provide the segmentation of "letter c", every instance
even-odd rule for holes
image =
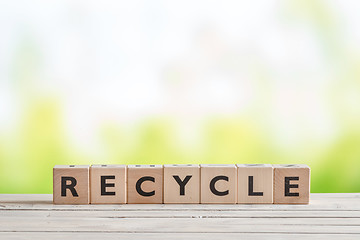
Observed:
[[[222,192],[217,190],[215,187],[215,183],[220,180],[229,181],[229,180],[228,176],[217,176],[213,178],[210,183],[210,189],[212,193],[218,196],[224,196],[229,194],[229,190],[223,191]]]
[[[136,183],[136,190],[141,196],[148,197],[155,195],[155,190],[150,192],[146,192],[141,189],[141,186],[144,181],[150,181],[155,183],[155,178],[150,176],[143,176],[145,177],[141,177]]]

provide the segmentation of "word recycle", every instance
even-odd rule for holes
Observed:
[[[53,204],[60,204],[156,204],[256,204],[308,204],[310,192],[310,168],[306,165],[299,164],[285,165],[255,164],[203,164],[199,165],[187,164],[171,165],[60,165],[56,165],[53,169]]]

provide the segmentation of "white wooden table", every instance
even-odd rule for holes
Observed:
[[[6,194],[0,195],[0,239],[116,239],[240,239],[356,239],[360,240],[360,193],[349,194],[311,194],[311,203],[307,205],[172,205],[136,205],[132,204],[122,205],[52,205],[52,195],[14,195]]]

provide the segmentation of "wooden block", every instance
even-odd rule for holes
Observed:
[[[127,199],[127,192],[126,188],[127,176],[127,172],[126,165],[92,165],[90,169],[90,200],[91,204],[102,204],[106,203],[111,204],[115,204],[126,203]]]
[[[272,165],[268,164],[237,164],[238,178],[238,203],[273,203],[273,178],[274,178]]]
[[[309,204],[310,186],[310,168],[306,165],[298,164],[300,165],[273,165],[274,169],[274,204],[280,204],[282,203],[287,204]]]
[[[189,164],[178,165],[174,164],[175,165],[164,165],[164,203],[200,203],[200,169],[199,165],[195,165]]]
[[[89,165],[58,165],[53,168],[53,204],[89,204]]]
[[[163,203],[163,165],[128,165],[128,203]]]
[[[229,203],[235,204],[237,200],[237,172],[235,164],[226,165],[228,164],[200,164],[201,170],[201,203],[218,203],[222,204]]]

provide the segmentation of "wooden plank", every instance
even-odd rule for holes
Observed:
[[[75,232],[4,232],[0,233],[0,239],[29,239],[46,240],[51,239],[55,240],[72,239],[79,239],[96,240],[100,239],[105,240],[116,240],[120,239],[137,240],[142,240],[146,239],[153,240],[157,240],[161,238],[177,240],[180,239],[195,239],[202,240],[215,239],[223,240],[224,238],[229,239],[237,239],[260,240],[266,239],[287,240],[290,238],[293,240],[311,240],[316,239],[333,240],[337,239],[346,240],[359,240],[360,235],[356,234],[291,234],[283,233],[229,233],[225,235],[222,233],[183,233],[180,235],[177,233],[161,233],[161,235],[157,233],[108,233],[104,232],[98,233],[80,233]]]
[[[0,202],[14,201],[19,202],[32,202],[36,201],[40,202],[44,202],[52,201],[52,194],[0,194]],[[312,193],[311,195],[311,199],[314,200],[321,200],[346,199],[355,199],[359,200],[360,198],[360,193]]]
[[[19,209],[17,210],[0,210],[1,217],[28,217],[26,218],[35,217],[81,217],[104,218],[179,218],[317,218],[360,218],[360,211],[232,211],[226,210],[218,211],[220,210],[197,211],[157,211],[159,210],[145,211],[141,210],[133,211],[124,210],[120,211],[75,211],[63,210],[59,211],[39,210],[25,210]]]
[[[165,219],[161,218],[155,220],[146,218],[105,218],[101,219],[91,218],[71,218],[67,217],[59,218],[32,218],[28,219],[20,217],[7,218],[5,217],[0,217],[0,232],[10,232],[35,231],[50,232],[54,231],[69,232],[126,232],[159,233],[167,232],[180,233],[203,233],[207,232],[220,233],[301,233],[328,234],[337,234],[341,233],[354,234],[360,234],[360,224],[359,219],[331,219],[325,218],[321,219],[303,218],[300,219],[296,218],[280,218],[276,219],[266,218],[255,219],[251,218],[188,218],[184,219],[180,218]]]
[[[166,211],[170,210],[177,211],[192,211],[196,210],[201,211],[216,210],[247,211],[255,211],[259,210],[268,211],[313,211],[315,210],[320,211],[324,210],[329,211],[336,211],[343,210],[360,211],[360,193],[351,193],[346,194],[311,194],[311,200],[309,205],[287,205],[265,204],[261,205],[253,204],[215,204],[190,204],[185,206],[180,204],[140,204],[96,205],[52,205],[52,195],[48,194],[31,194],[27,195],[11,194],[6,194],[0,195],[0,211],[4,209],[30,209],[34,210],[39,209],[55,210],[98,211],[120,211],[125,210],[134,211],[141,210],[154,211],[152,210]]]
[[[132,239],[182,239],[186,238],[197,239],[289,239],[290,235],[292,239],[360,239],[360,194],[311,194],[310,205],[217,205],[193,204],[187,205],[157,204],[93,205],[52,205],[52,195],[0,195],[0,239],[45,239],[84,238],[88,240],[95,239],[117,239],[121,238]]]

